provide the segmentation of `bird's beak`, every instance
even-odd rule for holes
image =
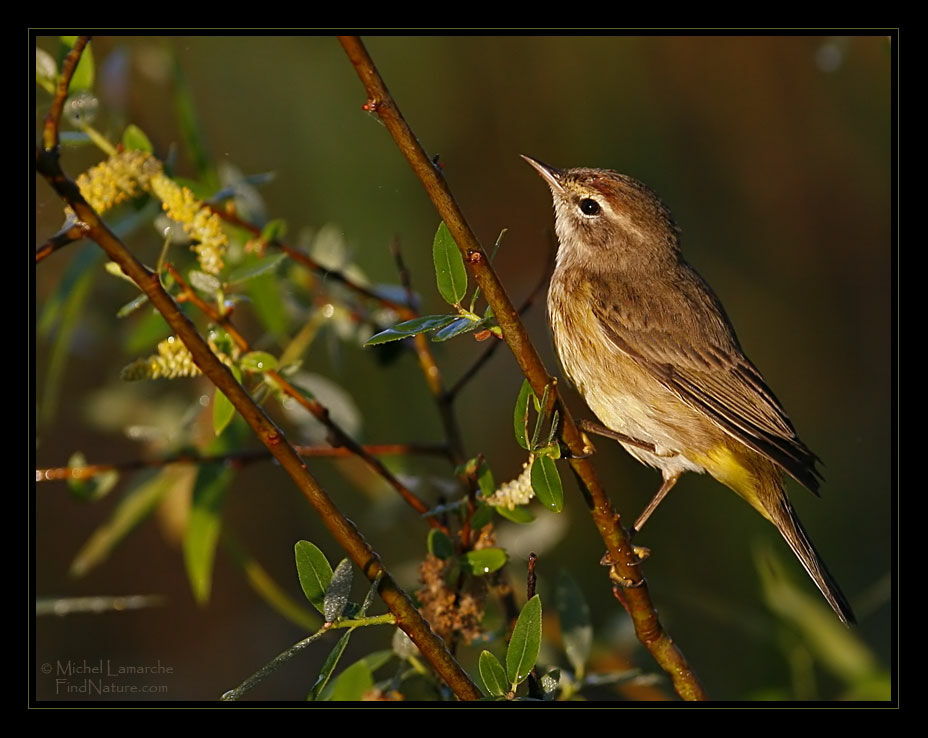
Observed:
[[[521,155],[523,159],[536,169],[553,190],[558,191],[563,191],[561,180],[563,176],[563,171],[542,162],[529,156]]]

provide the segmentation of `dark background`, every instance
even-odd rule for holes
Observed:
[[[548,189],[518,155],[526,153],[554,165],[610,167],[639,178],[661,194],[682,229],[684,254],[722,298],[744,347],[786,407],[805,442],[825,461],[821,501],[791,483],[792,499],[818,548],[856,609],[860,623],[854,632],[878,664],[890,664],[892,519],[891,447],[891,46],[887,36],[651,36],[640,37],[367,37],[364,41],[410,125],[430,154],[440,153],[445,175],[478,238],[488,247],[503,227],[509,229],[495,265],[514,302],[521,302],[541,276],[552,241],[553,219]],[[389,243],[398,236],[426,313],[444,310],[432,277],[430,246],[439,219],[384,128],[361,108],[366,94],[334,37],[95,37],[102,131],[115,141],[128,121],[145,129],[161,158],[180,138],[169,70],[173,55],[187,79],[210,155],[247,173],[274,171],[277,178],[260,189],[269,216],[286,219],[294,243],[301,229],[333,225],[366,275],[375,282],[397,282]],[[118,501],[118,490],[96,505],[74,501],[60,482],[36,487],[35,582],[38,596],[164,593],[167,605],[146,611],[38,619],[35,631],[36,664],[71,659],[170,664],[169,699],[214,699],[304,634],[257,599],[227,556],[218,556],[212,601],[203,609],[192,603],[167,505],[137,529],[109,560],[78,581],[66,573],[73,555]],[[804,663],[803,649],[765,607],[755,560],[759,547],[776,553],[803,591],[818,596],[772,528],[714,480],[688,474],[666,500],[639,540],[654,552],[644,569],[663,620],[713,698],[737,700],[765,696],[846,697],[841,681]],[[126,284],[101,276],[72,346],[57,413],[37,427],[36,466],[61,466],[78,449],[92,462],[119,461],[144,454],[121,428],[184,412],[206,384],[154,382],[129,404],[119,390],[119,368],[149,351],[125,352],[114,312],[133,295]],[[522,542],[499,535],[513,555],[512,576],[518,582],[528,550],[538,551],[543,602],[559,569],[569,568],[591,603],[600,653],[621,650],[649,671],[654,663],[630,643],[628,618],[609,593],[599,542],[573,482],[565,473],[566,511],[516,531]],[[308,366],[346,389],[363,415],[364,441],[439,440],[439,419],[411,354],[384,370],[366,349],[343,344],[334,355],[320,348]],[[295,598],[300,595],[292,563],[292,544],[301,537],[315,541],[335,563],[341,555],[284,475],[268,464],[245,468],[228,496],[226,518],[254,555]],[[356,466],[320,461],[310,467],[409,589],[416,589],[414,563],[423,554],[426,528]],[[468,454],[485,453],[499,481],[514,477],[524,459],[511,434],[511,409],[522,379],[504,346],[456,403]],[[660,481],[610,442],[600,441],[596,464],[616,506],[628,518],[638,514]],[[254,693],[266,699],[304,698],[327,647],[319,647]],[[435,349],[447,383],[453,382],[484,348],[465,337]],[[37,266],[35,283],[37,312],[82,247],[74,245]],[[42,180],[36,183],[37,243],[61,226],[61,206]],[[540,299],[525,318],[550,370],[556,367]],[[96,149],[66,150],[62,163],[72,176],[102,158]],[[400,464],[410,474],[450,475],[445,465],[412,459]],[[51,342],[37,341],[36,392],[41,398]],[[386,629],[355,639],[361,647],[388,648]],[[54,680],[37,674],[36,697],[54,699]],[[192,164],[181,146],[177,174],[193,176]],[[48,95],[38,92],[36,125],[47,110]],[[589,415],[579,398],[568,392],[577,417]],[[56,54],[57,40],[40,38],[36,44]],[[814,671],[820,681],[809,690],[804,678]]]

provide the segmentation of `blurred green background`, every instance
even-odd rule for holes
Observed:
[[[861,624],[853,631],[874,679],[891,663],[893,523],[891,353],[891,49],[888,37],[651,36],[643,37],[365,37],[365,43],[407,120],[430,155],[439,153],[446,177],[473,229],[488,248],[503,228],[509,229],[495,265],[514,302],[520,303],[541,278],[552,243],[553,219],[548,189],[518,155],[523,152],[556,166],[597,166],[629,173],[660,193],[682,229],[684,253],[722,299],[745,349],[788,410],[803,439],[825,462],[821,501],[792,484],[792,499],[817,547],[854,606]],[[275,180],[259,188],[269,217],[286,219],[294,244],[303,229],[329,226],[344,242],[354,263],[374,282],[397,283],[389,242],[398,238],[425,312],[444,310],[432,277],[430,246],[439,219],[381,123],[361,110],[366,95],[336,39],[329,37],[100,37],[93,39],[101,107],[97,126],[115,142],[128,122],[142,127],[162,158],[174,147],[178,175],[194,176],[174,107],[173,59],[184,73],[210,156],[247,174],[274,171]],[[171,664],[168,699],[215,699],[305,633],[267,608],[221,551],[209,606],[197,608],[190,595],[168,504],[136,530],[109,560],[79,580],[67,575],[73,555],[118,502],[119,490],[95,505],[75,501],[61,482],[36,487],[35,580],[38,597],[156,593],[167,597],[163,607],[135,612],[38,618],[35,629],[36,665],[72,659]],[[813,600],[817,593],[774,530],[733,494],[710,479],[688,474],[663,504],[638,541],[653,550],[644,570],[664,622],[714,699],[884,697],[839,673],[764,603],[757,553],[779,557],[798,588]],[[152,347],[127,352],[116,310],[134,295],[126,283],[101,275],[72,340],[56,412],[37,426],[36,467],[61,466],[78,449],[93,463],[137,458],[146,448],[124,428],[182,415],[209,386],[197,380],[152,383],[130,401],[119,386],[119,369]],[[599,541],[573,480],[565,472],[566,512],[499,535],[513,554],[512,578],[519,583],[528,551],[538,552],[542,600],[561,567],[571,571],[591,603],[601,656],[618,651],[649,671],[654,663],[630,640],[628,618],[610,594]],[[318,342],[307,359],[308,369],[340,384],[363,415],[359,436],[370,442],[439,440],[439,418],[411,353],[384,369],[367,348]],[[226,518],[247,547],[294,598],[300,596],[291,554],[296,539],[312,539],[336,562],[341,555],[286,477],[269,463],[240,471],[227,502]],[[427,528],[357,466],[320,460],[309,466],[409,589],[416,589],[414,562],[423,556]],[[485,454],[499,481],[516,476],[524,459],[511,434],[511,409],[522,379],[504,346],[461,395],[456,406],[468,455]],[[595,461],[616,506],[628,518],[638,514],[660,482],[658,476],[603,439]],[[255,698],[303,699],[327,648],[319,647],[256,690]],[[73,245],[37,266],[35,288],[38,314],[74,260],[97,247]],[[466,337],[435,348],[447,384],[455,381],[485,347]],[[44,182],[36,180],[36,238],[40,245],[61,226],[61,205]],[[450,471],[441,463],[410,459],[392,463],[411,475],[439,477],[422,492],[432,500]],[[550,370],[557,370],[540,298],[525,321]],[[42,404],[53,340],[40,336],[36,348],[36,393]],[[62,164],[72,176],[103,158],[95,148],[66,149]],[[160,239],[148,229],[132,240],[151,264]],[[357,638],[357,649],[389,647],[384,630]],[[55,680],[38,673],[35,695],[55,699]],[[48,95],[39,91],[36,124],[48,109]],[[589,417],[580,399],[570,391],[575,416]],[[56,55],[57,39],[39,38],[36,44]]]

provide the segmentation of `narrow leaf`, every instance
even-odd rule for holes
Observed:
[[[491,696],[501,697],[505,695],[509,688],[506,672],[502,665],[495,655],[489,651],[483,650],[480,655],[478,663],[479,672],[487,693]]]
[[[216,548],[219,539],[221,524],[221,510],[227,489],[234,475],[233,469],[207,464],[199,469],[195,483],[192,500],[192,505],[183,543],[184,559],[187,574],[196,602],[201,605],[205,604],[209,601]]]
[[[273,219],[266,224],[262,230],[260,236],[261,241],[266,243],[283,238],[288,230],[285,219]]]
[[[145,294],[141,294],[121,307],[118,311],[116,315],[117,318],[122,319],[134,313],[148,302],[148,296]]]
[[[88,42],[84,48],[77,66],[73,73],[68,89],[69,95],[82,90],[88,90],[92,88],[94,83],[94,61],[92,47],[92,42]],[[78,36],[61,36],[60,38],[65,52],[70,51],[73,47],[77,40]]]
[[[252,351],[241,357],[240,364],[241,368],[246,371],[253,372],[261,372],[272,371],[276,369],[278,364],[276,358],[271,354],[261,351]]]
[[[340,658],[346,647],[354,628],[351,628],[342,636],[330,652],[327,657],[313,686],[308,699],[313,700],[318,699],[320,694],[326,685]]]
[[[353,578],[353,572],[350,560],[344,558],[339,563],[333,573],[332,578],[325,592],[323,608],[323,612],[326,622],[335,622],[343,613],[347,605]]]
[[[556,606],[560,624],[562,640],[567,658],[573,669],[577,680],[582,679],[585,669],[585,665],[591,650],[593,632],[589,607],[579,587],[567,571],[561,571],[558,576],[555,591]]]
[[[508,680],[514,687],[523,681],[534,666],[540,651],[542,631],[542,609],[539,595],[535,595],[523,606],[513,631],[507,651],[506,660],[506,674]]]
[[[187,481],[185,477],[192,483],[193,478],[188,467],[168,466],[153,476],[148,474],[136,478],[124,497],[112,513],[107,521],[97,528],[74,558],[70,568],[72,576],[82,576],[95,566],[105,560],[118,543],[151,512],[165,494],[177,484]]]
[[[332,569],[324,554],[313,544],[308,541],[302,540],[295,543],[295,556],[297,572],[301,586],[305,595],[309,601],[320,613],[324,613],[324,601],[325,593],[332,579]]]
[[[331,690],[326,690],[325,699],[333,701],[346,701],[359,702],[367,693],[371,691],[374,685],[373,675],[367,663],[362,659],[349,666],[332,681]]]
[[[217,437],[224,431],[235,415],[235,408],[225,395],[217,387],[214,392],[213,413],[213,424],[214,432]],[[237,381],[241,383],[241,371],[236,367],[231,367],[231,370]]]
[[[131,124],[124,130],[122,138],[123,147],[127,150],[140,150],[149,153],[153,153],[153,146],[149,138],[136,124]]]
[[[523,381],[515,406],[513,416],[513,427],[516,440],[522,448],[529,450],[530,448],[527,426],[528,422],[529,400],[534,394],[527,379]]]
[[[536,456],[532,464],[531,475],[532,488],[540,502],[554,512],[559,513],[563,508],[563,491],[559,475],[554,460],[547,456]]]
[[[421,333],[441,328],[457,320],[457,315],[428,315],[402,322],[371,337],[364,345],[370,346],[403,339]]]
[[[495,493],[496,487],[492,471],[484,459],[481,464],[478,470],[478,485],[484,497],[489,498]]]
[[[470,573],[478,576],[488,574],[499,569],[504,566],[507,560],[507,555],[505,551],[499,548],[487,548],[479,550],[471,551],[461,557],[461,565]]]
[[[435,529],[430,529],[427,539],[428,552],[442,560],[450,558],[454,553],[454,547],[450,538],[442,531]]]
[[[467,287],[467,274],[461,252],[446,225],[442,221],[436,233],[433,244],[433,259],[435,268],[437,285],[440,293],[444,300],[452,305],[458,305],[465,294]]]
[[[267,256],[263,258],[257,259],[253,262],[239,267],[233,270],[228,276],[226,280],[226,285],[240,284],[275,270],[279,264],[287,258],[286,254],[282,253],[271,256]]]
[[[432,337],[432,341],[441,342],[448,340],[462,334],[473,331],[479,326],[479,321],[475,321],[467,317],[461,316],[448,325],[435,332]]]

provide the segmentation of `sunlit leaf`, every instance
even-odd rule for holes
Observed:
[[[478,663],[479,672],[487,693],[491,696],[503,696],[508,692],[510,683],[507,679],[506,672],[502,665],[495,655],[485,650],[481,652]]]
[[[446,225],[442,222],[437,230],[433,243],[433,259],[435,268],[437,285],[440,293],[445,301],[452,305],[458,305],[466,293],[467,283],[467,273],[460,250]]]
[[[532,487],[538,500],[549,509],[557,513],[561,512],[563,508],[563,490],[556,464],[553,459],[548,456],[536,456],[533,462],[531,470],[531,479]]]
[[[213,426],[215,435],[218,436],[224,431],[235,415],[235,408],[225,395],[217,387],[214,392],[213,413]],[[241,372],[238,368],[234,366],[230,368],[237,382],[241,383]]]
[[[226,285],[240,284],[275,270],[281,262],[287,259],[287,255],[282,253],[271,256],[266,256],[253,262],[246,264],[231,271],[226,280]]]
[[[514,523],[521,524],[528,524],[535,520],[535,515],[529,511],[525,506],[520,506],[510,509],[504,506],[495,506],[493,509],[502,517]]]
[[[369,692],[373,689],[374,681],[371,669],[363,659],[352,664],[343,671],[332,681],[331,690],[326,690],[325,699],[333,701],[345,701],[358,702]]]
[[[542,632],[542,612],[540,596],[536,594],[523,606],[513,631],[507,651],[506,658],[506,673],[508,681],[513,685],[521,683],[528,675],[534,666],[540,651]]]
[[[143,130],[134,124],[131,124],[124,130],[122,138],[123,147],[127,150],[139,150],[151,153],[153,152],[153,146],[150,140]]]
[[[523,381],[514,409],[513,418],[513,427],[515,436],[517,441],[522,448],[529,450],[530,446],[527,426],[529,407],[529,398],[534,396],[533,390],[527,379]]]
[[[467,317],[459,317],[451,323],[435,332],[432,337],[431,341],[440,342],[445,341],[468,332],[472,332],[475,328],[479,326],[479,321],[475,321]]]
[[[404,339],[417,334],[439,329],[459,319],[457,315],[426,315],[400,323],[376,334],[363,345],[368,346]]]
[[[242,356],[239,365],[243,370],[251,372],[261,372],[272,371],[277,368],[277,359],[271,354],[261,351],[253,351]]]
[[[506,553],[503,549],[497,548],[486,548],[468,552],[461,557],[461,565],[470,573],[476,575],[485,575],[497,570],[504,566],[508,558]]]
[[[88,42],[84,48],[79,61],[71,79],[68,89],[69,95],[82,90],[88,90],[92,88],[94,83],[95,69],[92,46],[92,42]],[[78,38],[77,36],[61,36],[60,38],[64,51],[71,51]]]
[[[105,496],[118,482],[119,474],[117,470],[109,470],[85,479],[67,479],[68,488],[74,496],[82,500],[95,501]],[[68,460],[67,466],[71,468],[78,468],[87,466],[86,457],[80,452],[74,452]]]
[[[297,572],[301,586],[305,595],[309,601],[320,613],[324,613],[324,603],[325,593],[331,581],[333,572],[331,567],[325,556],[315,545],[308,541],[302,540],[295,544],[295,556]]]

